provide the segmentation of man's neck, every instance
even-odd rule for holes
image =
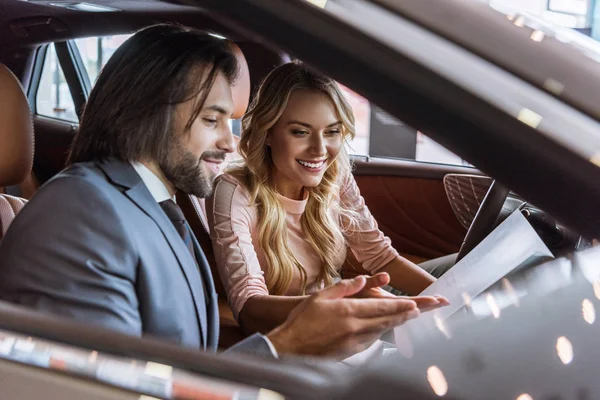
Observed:
[[[159,166],[155,162],[143,161],[139,162],[146,167],[154,174],[158,177],[165,186],[171,196],[175,196],[176,190],[172,183],[167,179]]]

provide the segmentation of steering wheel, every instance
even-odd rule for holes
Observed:
[[[482,241],[493,229],[496,221],[508,196],[510,191],[498,182],[494,180],[491,185],[478,210],[474,218],[464,239],[456,259],[456,263],[460,260]]]

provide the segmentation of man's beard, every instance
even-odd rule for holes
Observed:
[[[194,195],[200,198],[207,198],[213,193],[213,183],[215,176],[208,176],[201,166],[201,159],[205,158],[220,159],[224,159],[225,153],[221,152],[205,151],[199,159],[186,149],[180,140],[173,140],[167,154],[166,159],[160,161],[159,165],[166,178],[179,190],[184,193]]]

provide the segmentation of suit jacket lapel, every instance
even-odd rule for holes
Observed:
[[[176,257],[187,282],[194,301],[201,336],[203,340],[202,346],[207,347],[207,331],[213,328],[208,325],[207,306],[204,293],[202,280],[206,280],[200,267],[200,275],[192,256],[171,222],[154,199],[137,173],[130,164],[112,160],[98,164],[114,183],[127,188],[123,193],[155,222],[161,231]]]

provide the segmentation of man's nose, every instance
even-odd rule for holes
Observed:
[[[219,149],[228,153],[231,153],[235,151],[235,139],[229,124],[226,125],[221,134],[219,141],[217,142],[217,146]]]

